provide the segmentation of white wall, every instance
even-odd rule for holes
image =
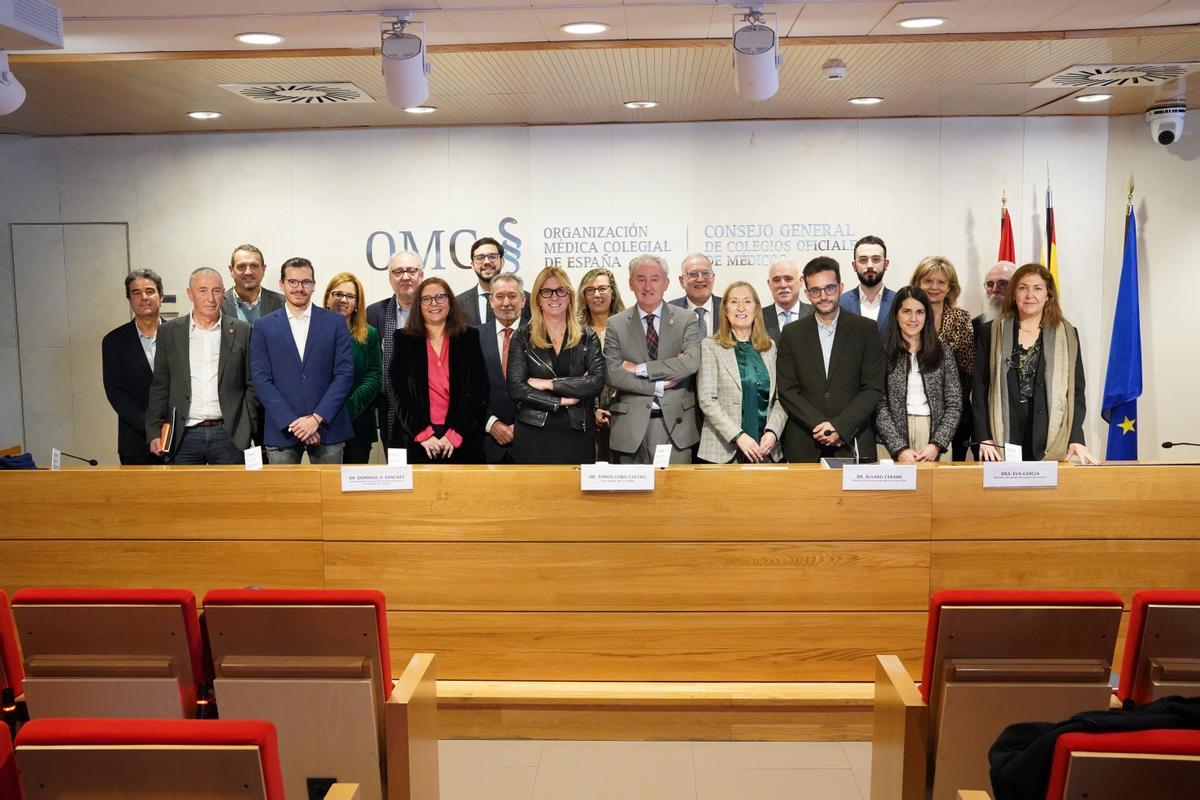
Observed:
[[[509,128],[505,127],[45,139],[0,138],[0,309],[13,307],[8,222],[129,222],[131,264],[162,272],[169,292],[182,293],[187,274],[198,265],[223,267],[234,243],[257,242],[273,266],[296,254],[313,259],[320,279],[345,268],[362,276],[370,301],[388,294],[386,276],[367,265],[366,242],[373,231],[389,231],[401,247],[401,231],[410,231],[422,252],[434,230],[441,230],[441,273],[429,258],[426,274],[441,274],[458,290],[472,285],[472,274],[451,264],[448,245],[455,230],[469,229],[456,240],[462,260],[474,235],[494,235],[505,217],[509,242],[520,239],[520,272],[528,281],[563,242],[551,228],[642,225],[646,233],[598,243],[623,265],[647,238],[675,265],[691,250],[744,247],[745,236],[705,237],[711,225],[773,225],[763,242],[778,240],[784,225],[829,224],[833,233],[821,244],[838,246],[870,232],[887,239],[892,265],[885,282],[900,287],[920,258],[937,252],[956,263],[965,289],[959,304],[978,312],[983,275],[996,257],[1000,191],[1007,191],[1020,261],[1039,258],[1047,164],[1053,181],[1065,310],[1081,330],[1088,374],[1089,442],[1099,444],[1098,408],[1112,300],[1106,287],[1120,256],[1120,202],[1111,187],[1124,181],[1128,159],[1145,160],[1144,196],[1178,210],[1196,206],[1200,174],[1192,131],[1177,148],[1191,158],[1153,147],[1136,119],[1110,120],[1060,117],[797,121]],[[9,375],[16,339],[10,314],[0,313],[1,441],[20,438]],[[768,247],[754,266],[718,266],[718,289],[733,279],[749,279],[765,290],[766,263],[778,256],[813,257],[792,235],[783,249]],[[1183,266],[1187,250],[1168,243],[1189,225],[1180,210],[1147,232]],[[1184,380],[1182,365],[1155,364],[1155,375]],[[854,285],[848,251],[828,252],[843,264],[848,286]],[[376,237],[375,260],[381,270],[387,255],[384,237]],[[1147,291],[1143,309],[1148,320],[1152,295]],[[1158,397],[1181,396],[1157,386]],[[1176,296],[1163,286],[1164,302]]]

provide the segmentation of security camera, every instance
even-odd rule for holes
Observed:
[[[845,78],[848,73],[848,69],[845,63],[838,59],[830,59],[823,64],[822,69],[823,74],[826,79],[832,81],[836,81]]]
[[[1161,145],[1166,146],[1175,142],[1181,135],[1183,131],[1186,112],[1186,103],[1176,101],[1154,105],[1145,112],[1145,116],[1150,125],[1151,135],[1154,141]]]

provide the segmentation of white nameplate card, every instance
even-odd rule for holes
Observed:
[[[57,448],[52,448],[51,455],[51,463],[50,470],[61,470],[61,451]]]
[[[668,467],[672,450],[671,444],[661,444],[656,446],[653,458],[652,466],[657,469],[664,469]]]
[[[581,481],[581,491],[653,491],[655,487],[654,467],[650,465],[637,465],[585,464],[580,467]]]
[[[1058,461],[1033,461],[1029,462],[983,462],[983,488],[1053,488],[1057,486],[1058,478]]]
[[[1023,462],[1022,446],[1012,443],[1006,443],[1003,448],[1004,457],[1004,461],[1008,463],[1019,463]]]
[[[895,464],[881,465],[847,465],[842,468],[842,490],[847,491],[865,490],[872,491],[915,491],[917,487],[917,469],[915,464]]]
[[[413,487],[413,470],[411,465],[389,466],[342,466],[341,471],[341,488],[343,492],[366,491],[411,491]]]
[[[262,449],[259,447],[252,447],[244,450],[244,461],[245,469],[251,471],[263,469],[263,460]]]

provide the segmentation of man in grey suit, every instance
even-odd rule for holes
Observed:
[[[241,320],[252,327],[257,319],[283,307],[284,299],[281,294],[264,288],[262,282],[265,275],[265,261],[261,250],[253,244],[243,244],[236,247],[231,256],[229,271],[233,284],[225,294],[222,311],[225,316]]]
[[[472,268],[477,278],[477,285],[459,294],[455,298],[461,309],[465,313],[470,325],[474,326],[493,321],[494,312],[490,304],[491,284],[493,278],[502,273],[505,257],[503,246],[493,237],[483,237],[472,244],[470,251]],[[520,318],[520,324],[527,324],[531,317],[529,293],[524,292],[524,304]]]
[[[812,313],[812,306],[799,300],[803,289],[800,279],[800,267],[794,260],[780,260],[771,265],[768,272],[768,287],[775,302],[762,310],[765,327],[768,334],[778,346],[781,331],[786,325]]]
[[[249,355],[250,325],[222,312],[223,288],[220,272],[204,266],[191,273],[187,294],[194,307],[191,314],[164,323],[160,331],[146,417],[146,436],[151,452],[179,464],[243,464],[243,451],[250,447],[257,405],[250,380]],[[164,453],[162,430],[165,423],[173,423],[167,434]]]
[[[715,272],[712,262],[707,255],[698,252],[689,254],[682,260],[679,281],[685,292],[685,297],[672,300],[671,304],[677,307],[688,309],[697,314],[699,325],[699,338],[703,340],[712,334],[719,326],[721,298],[713,294]]]
[[[695,411],[694,377],[700,366],[701,349],[697,315],[693,312],[661,301],[669,280],[668,266],[660,256],[640,254],[629,263],[630,285],[636,305],[610,318],[607,326],[604,349],[607,368],[607,382],[618,391],[612,403],[610,448],[616,463],[652,464],[655,448],[661,444],[671,445],[671,463],[691,463],[693,446],[700,440]]]

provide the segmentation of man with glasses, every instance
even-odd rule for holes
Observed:
[[[703,253],[691,253],[685,257],[682,263],[679,282],[685,293],[685,297],[671,301],[672,305],[690,310],[697,314],[699,322],[699,336],[702,341],[712,334],[719,326],[721,299],[713,294],[715,274],[711,260]]]
[[[484,426],[484,455],[487,463],[513,463],[512,446],[515,429],[515,408],[506,388],[507,359],[513,337],[521,326],[520,320],[526,305],[522,279],[515,274],[505,273],[492,278],[490,301],[494,319],[477,326],[481,336],[481,346],[489,380],[487,420]]]
[[[812,306],[800,301],[803,290],[800,279],[800,267],[794,260],[780,260],[771,265],[768,272],[768,287],[775,302],[762,310],[765,327],[768,334],[778,346],[781,330],[788,324],[813,313]]]
[[[895,292],[883,286],[883,279],[889,263],[886,246],[883,240],[876,236],[868,235],[858,240],[853,248],[854,258],[853,266],[859,281],[859,286],[842,295],[840,303],[843,308],[875,321],[881,332],[886,321]]]
[[[402,329],[406,324],[414,305],[417,287],[423,279],[423,269],[419,256],[410,252],[399,252],[392,256],[388,264],[388,278],[394,294],[370,305],[366,309],[367,322],[379,332],[382,352],[383,387],[376,405],[378,427],[384,443],[391,441],[391,428],[395,415],[395,401],[389,377],[394,346],[395,331]]]
[[[470,250],[471,264],[477,279],[477,285],[455,297],[467,317],[469,325],[474,326],[493,321],[494,313],[490,301],[492,279],[501,273],[504,263],[504,247],[493,237],[483,237],[473,243]],[[524,293],[525,302],[521,314],[521,324],[527,323],[530,318],[529,293]]]
[[[818,257],[807,263],[803,271],[804,285],[815,312],[782,330],[777,364],[780,401],[789,416],[782,440],[785,459],[790,462],[816,462],[824,457],[874,459],[875,445],[873,414],[884,393],[884,354],[878,330],[873,322],[838,305],[842,290],[839,264],[830,257]]]
[[[306,451],[311,463],[342,463],[344,442],[353,436],[353,427],[344,403],[353,386],[353,359],[348,328],[341,314],[314,306],[312,302],[316,274],[310,260],[293,257],[282,264],[280,284],[286,300],[284,308],[258,319],[250,340],[252,381],[265,410],[264,443],[270,464],[298,464]]]
[[[262,316],[273,312],[284,305],[284,296],[261,285],[265,275],[265,262],[262,251],[254,244],[243,244],[236,247],[231,255],[229,271],[233,284],[224,294],[222,313],[226,316],[241,320],[251,326]]]
[[[992,321],[1003,312],[1005,299],[1011,278],[1016,269],[1016,265],[1008,261],[998,261],[988,272],[983,283],[985,291],[985,298],[984,311],[972,320],[976,341],[980,340],[982,328],[986,323]]]

